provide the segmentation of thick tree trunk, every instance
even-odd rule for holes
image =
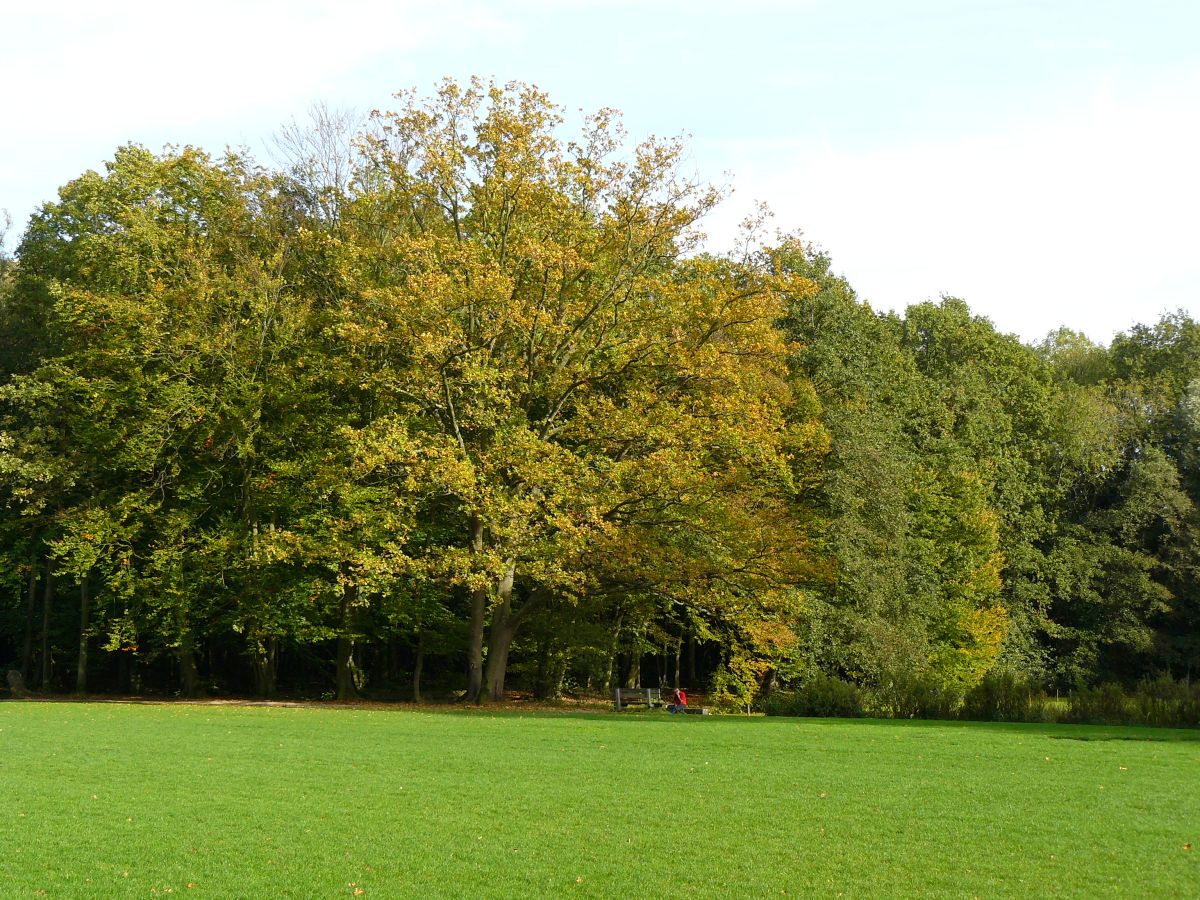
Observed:
[[[43,595],[42,648],[40,690],[45,691],[49,690],[52,677],[52,657],[50,635],[50,623],[54,597],[54,581],[53,574],[48,565],[45,580],[45,589]]]
[[[252,659],[255,679],[256,693],[259,697],[270,698],[275,695],[277,686],[277,666],[278,644],[277,638],[270,637],[263,648],[254,654]]]
[[[636,647],[631,652],[630,666],[626,682],[625,687],[631,689],[637,689],[641,687],[641,657],[640,648]]]
[[[77,694],[85,694],[87,690],[87,678],[90,608],[91,604],[88,589],[89,578],[85,574],[80,585],[80,632],[77,665],[76,685],[75,689]]]
[[[510,645],[515,634],[515,628],[508,626],[499,626],[494,621],[490,633],[487,667],[488,698],[494,702],[504,701],[506,671]]]
[[[418,630],[417,642],[414,654],[414,663],[412,679],[412,699],[414,703],[422,703],[421,688],[421,682],[425,648],[425,631],[423,627]]]
[[[498,603],[493,613],[489,636],[486,677],[489,699],[495,702],[504,700],[504,687],[509,649],[519,621],[512,611],[512,598],[515,573],[515,561],[508,561],[505,572],[497,585]]]
[[[36,601],[38,574],[38,558],[35,552],[31,559],[27,599],[27,611],[21,660],[21,674],[25,683],[31,683],[33,674],[32,670],[33,650],[34,620],[36,612]]]
[[[468,648],[468,685],[465,700],[470,703],[479,703],[482,695],[483,673],[483,652],[484,624],[488,593],[486,587],[480,587],[473,590],[471,596],[469,637]],[[483,551],[484,528],[482,521],[476,517],[471,522],[471,546],[473,554],[480,555]]]

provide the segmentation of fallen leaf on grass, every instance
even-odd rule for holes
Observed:
[[[1193,846],[1191,842],[1188,842],[1183,845],[1183,849],[1187,851],[1193,850]]]

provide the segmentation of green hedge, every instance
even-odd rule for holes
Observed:
[[[916,678],[906,684],[889,683],[886,690],[869,691],[850,681],[820,673],[791,690],[775,691],[760,704],[766,715],[833,717],[928,718],[1020,722],[1062,722],[1099,725],[1133,725],[1200,728],[1200,684],[1164,677],[1140,682],[1130,691],[1113,682],[1081,689],[1065,697],[1065,702],[1045,695],[1038,686],[1019,675],[1007,672],[993,672],[961,699],[933,689]]]

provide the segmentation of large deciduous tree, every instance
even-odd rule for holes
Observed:
[[[411,439],[410,455],[392,462],[435,482],[443,513],[459,523],[456,546],[436,548],[426,561],[431,575],[470,594],[469,699],[483,693],[486,626],[487,692],[502,696],[508,651],[516,631],[537,609],[549,603],[578,602],[596,587],[587,560],[624,528],[653,523],[659,540],[684,531],[715,533],[734,519],[713,513],[742,494],[748,482],[786,484],[787,389],[781,374],[782,346],[772,324],[779,313],[778,288],[762,267],[694,256],[694,226],[717,196],[680,175],[680,145],[648,140],[624,159],[615,115],[605,110],[589,119],[577,142],[560,140],[561,112],[535,87],[446,83],[430,102],[403,94],[399,111],[376,115],[357,177],[358,195],[347,212],[344,254],[358,292],[347,301],[342,329],[374,395],[384,403],[368,429],[401,428]]]

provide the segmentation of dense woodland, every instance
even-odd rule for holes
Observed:
[[[544,698],[626,684],[683,684],[738,706],[813,678],[836,676],[886,699],[914,689],[962,698],[989,673],[1010,673],[1052,691],[1161,676],[1191,680],[1200,666],[1200,325],[1181,313],[1129,330],[1104,347],[1066,329],[1028,347],[951,297],[910,307],[903,316],[874,312],[814,246],[750,220],[737,247],[704,252],[699,228],[721,194],[685,176],[680,142],[649,140],[631,149],[612,110],[594,114],[567,140],[561,110],[533,87],[445,83],[431,98],[409,93],[362,125],[327,110],[279,134],[279,164],[266,168],[243,154],[122,146],[103,173],[86,172],[35,213],[0,277],[0,663],[45,692],[125,692],[496,698],[517,687]]]

